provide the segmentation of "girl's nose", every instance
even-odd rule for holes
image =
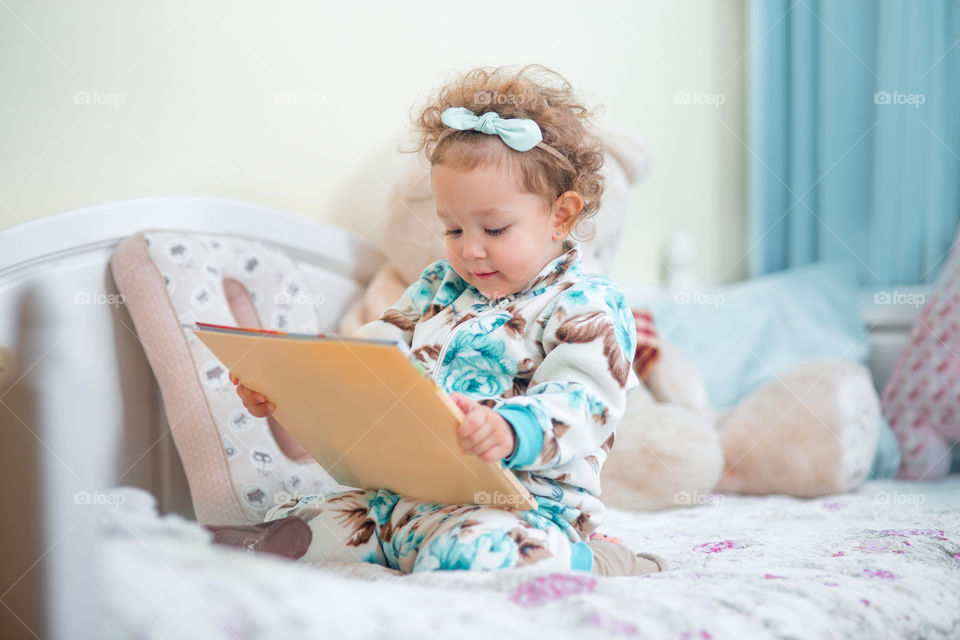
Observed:
[[[467,239],[464,244],[463,253],[464,258],[472,259],[476,259],[485,257],[485,251],[481,242],[476,239]]]

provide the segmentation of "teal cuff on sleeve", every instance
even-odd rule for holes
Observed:
[[[592,572],[593,554],[589,546],[583,542],[571,543],[571,570]]]
[[[534,414],[528,408],[518,405],[502,405],[494,410],[513,427],[517,440],[515,450],[504,461],[504,467],[513,468],[530,464],[536,460],[543,448],[543,432]]]

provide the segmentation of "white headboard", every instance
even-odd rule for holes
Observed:
[[[97,609],[78,598],[75,583],[69,596],[62,576],[76,575],[88,580],[97,573],[90,544],[94,527],[86,502],[109,499],[99,492],[117,484],[140,486],[156,495],[161,510],[192,515],[186,481],[164,418],[157,385],[109,273],[109,259],[118,242],[141,229],[182,229],[247,236],[274,244],[299,261],[310,287],[325,294],[320,321],[334,327],[348,305],[360,294],[385,259],[380,252],[348,232],[307,218],[255,204],[208,197],[174,196],[143,198],[93,206],[35,220],[0,231],[0,460],[9,490],[1,492],[0,506],[19,523],[0,534],[3,547],[24,560],[5,563],[0,582],[17,585],[6,597],[20,617],[36,602],[32,629],[45,629],[44,637],[70,637],[69,630],[57,627]],[[38,609],[46,600],[47,616]]]

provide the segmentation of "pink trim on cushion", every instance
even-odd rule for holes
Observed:
[[[197,520],[202,523],[245,524],[249,522],[234,490],[220,436],[210,407],[202,391],[197,371],[178,317],[167,294],[164,279],[149,255],[143,231],[123,241],[114,252],[110,262],[114,279],[123,296],[152,369],[159,384],[171,432],[186,473]]]

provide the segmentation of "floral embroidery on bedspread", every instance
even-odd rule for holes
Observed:
[[[870,569],[863,569],[863,573],[869,577],[873,577],[882,579],[887,580],[895,580],[896,576],[892,573],[888,571],[884,570]]]
[[[802,500],[782,496],[750,497],[728,496],[720,506],[683,508],[642,514],[610,510],[602,531],[638,551],[651,551],[670,559],[672,571],[633,578],[597,578],[579,573],[443,572],[360,581],[333,575],[338,568],[311,567],[213,551],[197,546],[185,550],[167,540],[144,553],[142,540],[114,541],[107,548],[105,617],[115,637],[134,637],[155,626],[189,628],[200,638],[230,638],[254,628],[268,630],[263,638],[320,637],[381,638],[387,631],[401,638],[461,636],[466,627],[477,637],[525,636],[567,640],[632,637],[699,640],[757,637],[786,639],[907,637],[954,638],[960,625],[960,477],[914,487],[899,481],[876,481],[853,493],[824,500]],[[924,498],[913,502],[877,502],[876,491],[899,492]],[[192,606],[198,595],[224,616],[210,615],[208,608]]]
[[[510,599],[521,606],[530,607],[538,607],[552,601],[564,599],[569,596],[584,593],[591,593],[596,585],[596,580],[587,576],[560,574],[551,574],[532,579],[518,586]]]
[[[732,540],[723,540],[718,542],[709,542],[698,545],[692,548],[695,551],[699,551],[703,553],[717,553],[728,550],[744,548],[746,545],[740,542]]]

